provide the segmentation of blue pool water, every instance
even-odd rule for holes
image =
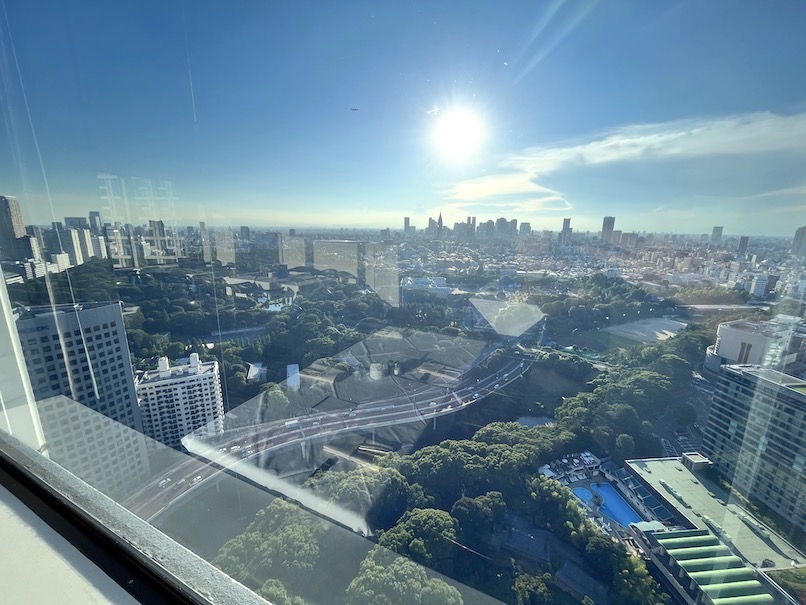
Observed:
[[[626,527],[631,523],[639,522],[643,520],[639,514],[632,508],[616,490],[613,486],[608,483],[591,484],[592,489],[603,497],[604,503],[599,509],[600,513],[623,526]]]
[[[583,487],[577,487],[572,489],[572,492],[585,503],[587,503],[593,498],[593,494],[587,489]]]

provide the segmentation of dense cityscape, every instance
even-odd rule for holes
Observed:
[[[40,451],[274,603],[328,602],[332,590],[348,605],[379,602],[466,603],[496,599],[509,603],[774,603],[802,597],[806,519],[806,226],[795,228],[790,239],[735,233],[720,225],[691,234],[621,232],[615,216],[604,216],[599,233],[574,231],[572,216],[549,228],[502,217],[444,224],[441,212],[420,229],[406,216],[399,227],[374,230],[182,226],[160,214],[160,192],[172,200],[172,185],[140,179],[129,188],[151,191],[146,202],[132,203],[117,194],[122,179],[103,174],[104,209],[47,225],[23,225],[22,199],[0,195],[0,250],[4,283],[27,373],[19,377],[36,398]],[[187,517],[206,526],[236,501],[241,514],[208,541],[190,533]]]

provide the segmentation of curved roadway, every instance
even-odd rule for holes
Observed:
[[[401,394],[393,398],[360,405],[337,412],[325,412],[232,430],[231,437],[215,435],[215,446],[192,434],[183,439],[183,444],[194,457],[167,470],[124,501],[123,505],[139,516],[150,521],[180,499],[186,497],[207,481],[220,475],[222,471],[261,454],[278,451],[312,440],[327,439],[342,433],[428,420],[455,412],[479,401],[518,378],[530,367],[530,358],[516,354],[505,357],[506,363],[496,371],[483,378],[474,378],[466,373],[457,385],[450,387],[431,385],[417,391],[406,391],[401,385]]]

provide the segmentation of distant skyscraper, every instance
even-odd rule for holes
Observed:
[[[0,259],[7,260],[16,260],[18,256],[18,248],[17,239],[23,237],[26,233],[21,211],[19,203],[16,197],[0,195]]]
[[[279,235],[277,239],[278,252],[279,262],[286,265],[288,269],[292,269],[300,267],[305,267],[310,265],[306,252],[306,240],[302,237],[294,237],[283,235]]]
[[[520,226],[520,235],[523,236],[527,236],[531,234],[532,233],[531,226],[529,222],[522,222]]]
[[[563,218],[563,226],[558,238],[558,242],[562,245],[567,244],[570,238],[572,231],[570,224],[571,222],[571,218]]]
[[[31,235],[25,235],[25,236],[17,240],[19,256],[20,259],[32,259],[36,261],[44,260],[44,251],[40,248],[38,239]]]
[[[766,295],[767,287],[769,279],[766,274],[755,275],[751,284],[750,294],[755,297],[762,297]]]
[[[379,298],[393,307],[398,307],[400,303],[400,279],[397,250],[393,244],[387,243],[374,243],[368,242],[364,244],[363,259],[365,284],[377,294]]]
[[[86,217],[65,217],[64,222],[64,226],[67,228],[83,229],[86,228],[88,229],[90,225]]]
[[[501,217],[496,220],[495,225],[495,236],[499,238],[503,238],[508,235],[509,227],[509,223],[505,217]]]
[[[704,437],[703,447],[721,474],[730,480],[734,488],[769,507],[801,530],[806,529],[806,448],[802,437],[806,429],[806,381],[773,370],[747,366],[726,366],[721,367],[715,388]]]
[[[76,266],[83,264],[85,261],[82,251],[80,233],[78,229],[70,228],[60,231],[59,238],[62,245],[62,250],[68,254],[71,265]]]
[[[404,232],[404,237],[408,236],[410,233],[410,217],[404,217],[404,227],[403,234]]]
[[[747,249],[749,241],[749,236],[741,236],[737,248],[737,255],[742,255],[746,254]]]
[[[722,237],[723,231],[723,226],[713,226],[712,232],[710,240],[711,244],[716,244],[720,243]]]
[[[213,257],[212,250],[212,245],[208,231],[205,222],[199,222],[199,229],[201,244],[202,258],[203,262],[208,263],[212,262]]]
[[[319,271],[332,270],[349,274],[361,279],[364,275],[362,258],[364,252],[362,243],[357,241],[343,240],[314,240],[313,244],[314,256],[314,268]]]
[[[101,216],[99,211],[89,211],[89,221],[90,229],[93,235],[100,235],[102,226]]]
[[[178,447],[183,437],[197,429],[207,426],[209,435],[223,432],[223,396],[220,382],[218,361],[200,363],[198,353],[192,353],[188,365],[170,367],[168,357],[159,357],[157,369],[148,371],[137,377],[136,387],[146,435],[171,447]]]
[[[802,257],[806,257],[806,225],[797,229],[793,241],[791,252],[792,255]]]
[[[605,216],[603,220],[602,233],[601,237],[601,241],[605,243],[609,243],[613,240],[613,236],[615,221],[615,217],[609,216]]]

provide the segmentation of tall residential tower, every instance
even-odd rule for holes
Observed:
[[[765,505],[802,530],[806,530],[806,421],[806,381],[773,370],[746,365],[727,365],[721,367],[715,388],[703,443],[706,452],[715,464],[717,470],[731,482],[734,488]]]
[[[223,396],[220,382],[218,361],[201,363],[198,354],[194,353],[190,355],[189,364],[171,367],[166,357],[158,358],[158,369],[145,372],[136,378],[136,387],[142,413],[145,434],[171,447],[178,447],[183,437],[206,425],[210,434],[223,432]]]

